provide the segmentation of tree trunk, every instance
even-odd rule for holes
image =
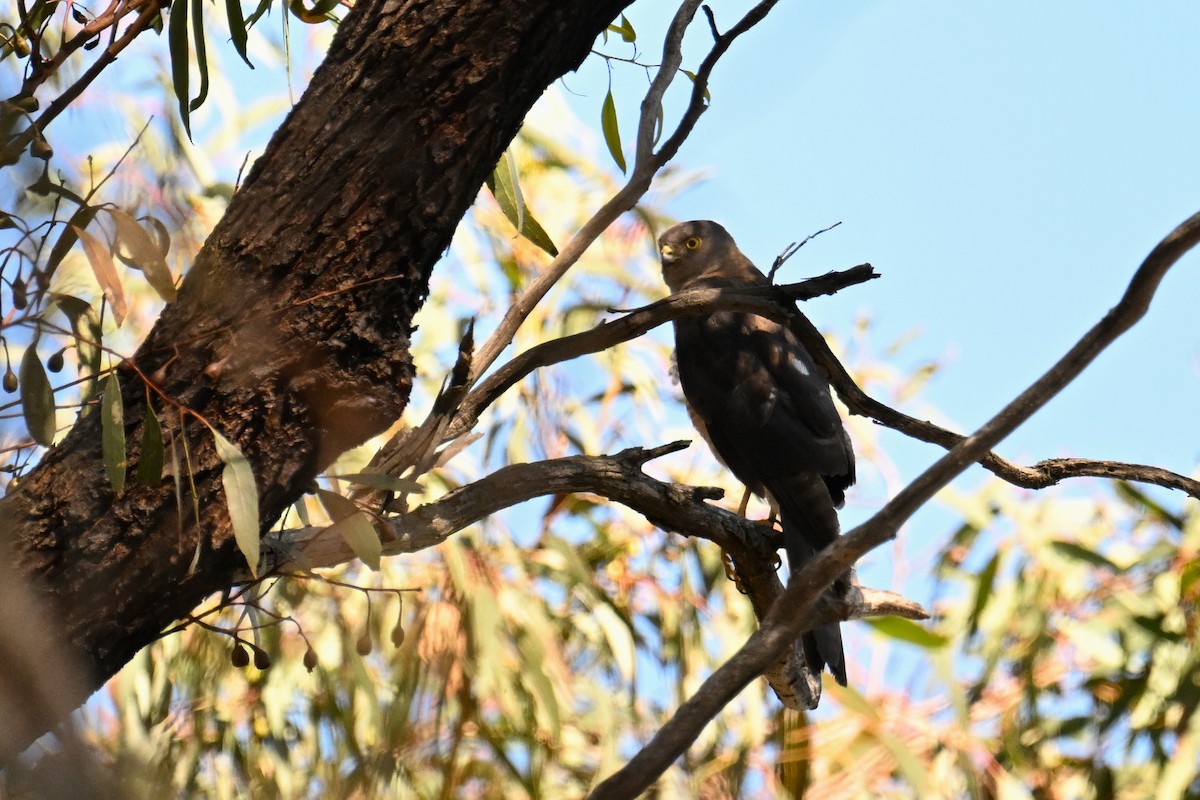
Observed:
[[[145,416],[147,378],[162,392],[150,392],[167,441],[186,439],[200,520],[197,526],[184,465],[182,517],[170,475],[154,488],[131,484],[115,497],[103,470],[98,413],[85,417],[0,504],[0,529],[24,574],[43,596],[70,658],[82,665],[86,680],[67,705],[77,705],[171,623],[228,583],[242,560],[231,535],[218,458],[204,420],[242,448],[256,476],[264,529],[307,490],[316,474],[341,452],[382,431],[398,418],[408,399],[413,374],[408,342],[433,266],[449,245],[454,230],[529,109],[548,84],[583,61],[596,37],[630,0],[531,0],[499,3],[492,0],[360,0],[341,26],[312,84],[253,168],[189,271],[178,296],[131,360],[120,368],[131,464],[136,464]],[[188,571],[198,547],[198,567]]]

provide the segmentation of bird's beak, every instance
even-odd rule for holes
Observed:
[[[661,258],[664,263],[669,263],[675,260],[678,254],[672,246],[668,244],[664,244],[660,249]]]

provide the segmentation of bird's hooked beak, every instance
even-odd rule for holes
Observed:
[[[661,260],[665,263],[672,263],[679,255],[678,251],[669,244],[663,244],[660,249]]]

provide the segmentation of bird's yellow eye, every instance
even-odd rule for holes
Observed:
[[[698,249],[701,244],[701,239],[697,237],[689,237],[685,242],[685,247],[689,250],[694,250]]]

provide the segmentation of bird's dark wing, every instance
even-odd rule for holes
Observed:
[[[853,452],[824,378],[818,374],[810,356],[788,331],[770,320],[752,315],[721,312],[704,317],[686,317],[676,321],[676,355],[681,384],[687,401],[706,426],[709,442],[736,476],[759,495],[763,494],[763,480],[813,470],[825,476],[835,505],[840,505],[844,488],[854,480]]]
[[[769,497],[780,509],[784,545],[793,570],[836,539],[840,532],[835,508],[854,475],[853,453],[824,378],[818,374],[810,356],[785,328],[755,315],[720,312],[704,317],[685,317],[675,322],[677,366],[686,401],[702,424],[697,426],[722,461],[755,493]],[[803,639],[807,662],[817,671],[826,664],[839,683],[847,682],[840,633],[837,624],[818,627]],[[845,590],[849,581],[841,579],[839,588]]]

